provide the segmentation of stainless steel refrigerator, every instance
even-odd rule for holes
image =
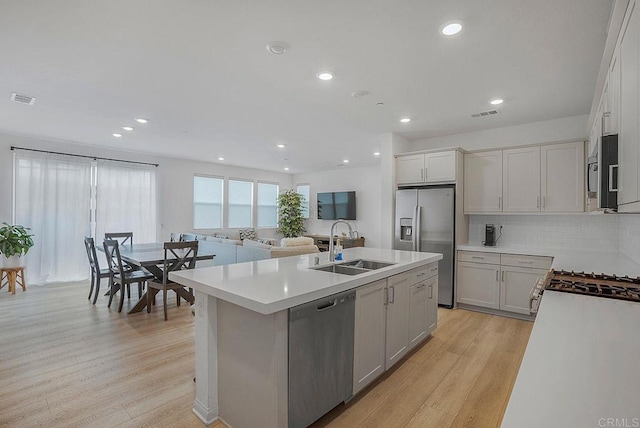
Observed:
[[[453,276],[455,233],[454,227],[455,221],[455,197],[454,186],[440,186],[434,187],[396,190],[395,231],[394,248],[400,250],[440,253],[444,254],[443,258],[439,263],[438,290],[438,301],[439,305],[451,308],[454,302]]]

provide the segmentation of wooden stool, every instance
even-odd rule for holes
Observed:
[[[15,267],[11,268],[0,268],[0,288],[5,287],[3,286],[8,285],[8,291],[15,295],[16,292],[16,283],[22,287],[23,291],[26,291],[26,283],[24,279],[24,267]]]

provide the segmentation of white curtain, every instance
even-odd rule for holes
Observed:
[[[27,282],[31,285],[37,285],[53,282],[77,281],[88,278],[88,263],[83,240],[89,233],[90,191],[91,187],[91,161],[87,159],[27,152],[16,150],[15,159],[15,223],[31,228],[35,244],[29,251],[25,258]]]
[[[133,232],[133,244],[156,242],[156,170],[154,166],[100,160],[97,165],[96,195],[95,238],[96,243],[102,244],[105,232]]]

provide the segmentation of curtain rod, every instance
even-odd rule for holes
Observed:
[[[52,154],[69,156],[85,158],[88,158],[96,160],[104,160],[122,162],[127,163],[148,165],[158,167],[160,164],[143,162],[124,160],[109,158],[94,156],[74,154],[59,152],[50,151],[34,149],[11,146],[11,150],[21,150],[37,152]]]

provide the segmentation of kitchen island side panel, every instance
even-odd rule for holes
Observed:
[[[266,316],[222,300],[218,300],[218,345],[219,409],[220,419],[234,428],[251,427],[287,427],[288,339],[288,311],[281,311]]]

